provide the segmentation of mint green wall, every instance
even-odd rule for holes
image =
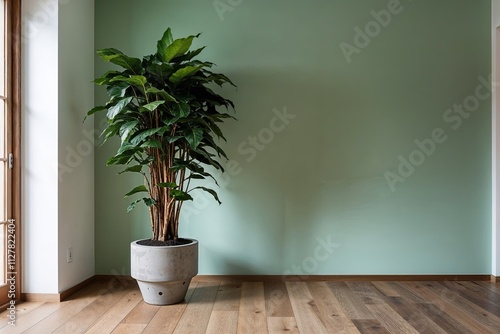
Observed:
[[[170,25],[177,37],[203,32],[196,46],[208,45],[203,55],[236,82],[238,90],[227,88],[223,92],[236,103],[239,122],[230,122],[223,126],[229,140],[225,150],[234,161],[219,193],[223,203],[221,207],[201,196],[187,206],[182,219],[181,235],[200,240],[200,274],[374,274],[491,273],[491,187],[490,100],[474,100],[480,76],[487,78],[491,71],[490,0],[402,1],[393,8],[392,21],[375,36],[367,47],[358,49],[347,63],[340,46],[342,42],[354,45],[355,27],[376,29],[370,10],[378,11],[395,5],[397,1],[310,1],[220,0],[227,10],[219,16],[212,1],[120,0],[96,0],[96,48],[115,47],[136,56],[152,52],[164,29]],[[105,167],[105,161],[114,148],[107,146],[96,151],[96,272],[100,274],[129,273],[129,241],[149,236],[148,217],[144,208],[126,215],[127,202],[122,195],[140,180],[117,174],[118,169]],[[393,192],[385,177],[386,172],[398,173],[399,157],[420,159],[415,140],[430,139],[435,128],[435,149],[404,183],[396,182]],[[465,102],[480,102],[466,118],[446,109]],[[260,136],[266,144],[252,150],[249,136]],[[285,111],[291,116],[284,128],[275,115]],[[107,68],[96,61],[96,74],[100,74]],[[477,90],[481,96],[488,95],[487,87]],[[97,99],[102,101],[103,91],[97,90]],[[326,250],[320,245],[330,243]]]

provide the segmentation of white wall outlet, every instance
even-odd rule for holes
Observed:
[[[67,263],[69,263],[73,261],[73,248],[71,247],[67,249]]]

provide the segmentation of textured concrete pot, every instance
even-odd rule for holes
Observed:
[[[136,279],[140,288],[144,301],[149,304],[158,305],[168,305],[178,303],[184,300],[186,294],[191,280],[198,272],[198,240],[186,239],[193,241],[187,245],[173,246],[148,246],[140,245],[135,241],[131,243],[131,276]]]

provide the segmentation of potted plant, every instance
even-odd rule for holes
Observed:
[[[217,170],[224,171],[218,159],[228,157],[217,142],[224,137],[218,124],[233,116],[218,110],[222,107],[235,109],[233,103],[213,91],[210,86],[229,84],[234,85],[225,75],[212,72],[213,63],[194,59],[205,47],[190,51],[192,42],[198,35],[174,40],[169,27],[158,42],[156,53],[139,58],[130,57],[115,49],[108,48],[97,51],[98,56],[105,61],[120,66],[121,70],[110,70],[95,80],[95,84],[106,87],[109,99],[105,105],[96,107],[89,111],[88,116],[101,111],[106,111],[107,126],[102,133],[103,143],[115,136],[121,140],[116,154],[107,160],[107,165],[124,165],[125,169],[119,173],[140,173],[145,182],[128,192],[125,197],[143,194],[126,209],[129,213],[140,201],[148,206],[152,230],[152,238],[131,242],[131,275],[137,280],[145,302],[158,305],[174,304],[183,300],[191,280],[198,272],[198,241],[179,237],[179,218],[183,202],[193,199],[190,192],[196,189],[208,192],[220,204],[217,194],[213,189],[199,185],[194,187],[192,181],[214,177],[204,168],[210,166]]]

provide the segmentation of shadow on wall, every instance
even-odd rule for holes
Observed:
[[[372,200],[372,187],[355,187],[359,191],[355,197],[350,183],[380,183],[382,172],[375,169],[369,178],[356,168],[370,163],[363,159],[371,159],[371,154],[363,154],[362,147],[368,153],[367,143],[358,140],[363,126],[369,126],[374,131],[372,106],[367,105],[359,96],[359,90],[347,80],[336,82],[325,76],[293,70],[260,69],[254,71],[231,73],[227,74],[239,86],[236,93],[229,88],[223,93],[236,103],[238,122],[228,122],[222,127],[229,142],[223,146],[231,160],[226,165],[226,172],[218,178],[221,188],[219,192],[223,205],[219,207],[211,202],[209,195],[199,194],[192,203],[186,203],[182,219],[187,225],[182,231],[187,235],[195,235],[204,249],[200,263],[207,262],[221,274],[283,274],[295,264],[303,261],[304,254],[312,256],[318,244],[318,238],[326,236],[336,223],[335,218],[325,222],[318,218],[318,207],[324,204],[315,205],[325,194],[324,188],[333,182],[334,200],[342,199],[342,204],[354,210],[358,206],[364,206]],[[360,149],[359,155],[353,155],[351,149]],[[343,191],[350,191],[347,197],[342,195]]]

